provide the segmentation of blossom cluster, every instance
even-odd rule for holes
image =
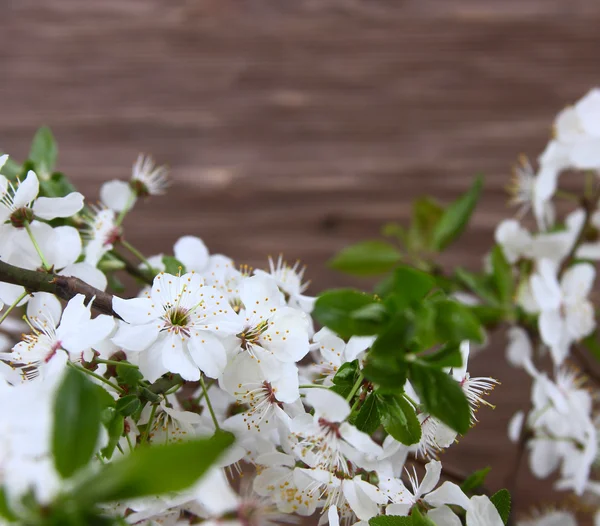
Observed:
[[[575,364],[586,365],[589,352],[599,354],[592,292],[599,251],[600,90],[594,90],[557,116],[552,140],[539,158],[537,170],[524,158],[519,161],[512,191],[518,214],[497,226],[493,247],[481,272],[445,272],[432,258],[460,236],[480,195],[481,181],[446,208],[431,199],[418,200],[410,229],[388,224],[383,234],[394,237],[405,251],[386,241],[370,241],[344,249],[330,264],[352,274],[385,274],[375,294],[340,288],[310,297],[303,267],[278,257],[261,270],[238,264],[224,254],[212,254],[196,235],[179,236],[169,252],[146,257],[127,239],[124,222],[140,201],[164,194],[169,184],[168,171],[141,155],[133,166],[131,181],[110,181],[101,186],[99,203],[90,204],[54,166],[56,148],[33,147],[31,159],[21,166],[5,155],[0,158],[0,391],[0,524],[191,524],[267,526],[318,514],[321,524],[387,526],[434,524],[441,526],[503,526],[511,510],[508,490],[492,493],[485,488],[485,469],[457,483],[438,458],[477,422],[476,413],[499,382],[492,377],[471,377],[468,371],[470,354],[485,347],[486,335],[499,326],[508,329],[507,361],[532,377],[531,400],[510,421],[509,436],[528,457],[532,473],[539,478],[556,477],[556,489],[571,492],[590,515],[600,507],[600,480],[596,476],[600,423],[595,392]],[[537,512],[517,523],[523,526],[576,525],[575,511],[559,507]],[[582,182],[580,195],[558,188],[563,172]],[[561,221],[558,201],[577,204]],[[138,289],[124,287],[118,277],[127,273]],[[53,144],[48,130],[41,130],[40,145]]]

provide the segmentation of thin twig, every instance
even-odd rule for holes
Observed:
[[[93,299],[92,307],[99,312],[121,319],[112,308],[113,295],[95,288],[77,278],[62,276],[43,271],[28,270],[0,261],[0,282],[8,283],[23,286],[29,293],[36,292],[47,292],[67,301],[79,294],[83,294],[88,302]]]

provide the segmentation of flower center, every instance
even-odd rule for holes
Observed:
[[[15,210],[10,216],[10,221],[12,225],[16,228],[23,228],[26,223],[30,223],[34,218],[34,214],[32,209],[27,207],[23,207]]]
[[[177,334],[181,333],[189,337],[190,333],[189,322],[190,322],[189,315],[190,311],[188,309],[178,306],[168,309],[163,318],[165,321],[165,329],[170,332],[173,331]]]
[[[248,350],[251,345],[257,344],[260,337],[262,333],[266,331],[268,327],[268,321],[264,321],[253,327],[247,328],[236,336],[241,340],[240,345],[243,350]]]
[[[321,428],[325,431],[327,435],[333,436],[339,439],[341,438],[340,427],[340,423],[334,422],[329,421],[323,418],[319,418],[318,423]]]

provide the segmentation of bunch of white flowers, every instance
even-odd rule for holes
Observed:
[[[385,275],[373,294],[343,288],[308,297],[303,268],[280,257],[261,270],[237,265],[225,255],[210,253],[200,237],[185,235],[176,240],[171,253],[146,257],[127,240],[124,222],[140,201],[164,194],[169,182],[167,169],[140,155],[129,180],[104,183],[99,204],[88,205],[64,175],[54,171],[56,144],[47,128],[37,133],[28,162],[21,164],[0,156],[0,396],[4,410],[0,415],[0,524],[54,525],[71,524],[219,524],[267,526],[319,514],[321,524],[387,526],[501,526],[509,522],[510,491],[491,492],[485,486],[486,469],[465,476],[437,458],[477,423],[476,413],[499,382],[491,377],[471,377],[467,369],[471,350],[483,347],[488,329],[504,325],[508,331],[507,360],[532,378],[531,402],[511,420],[509,435],[517,444],[517,464],[507,484],[518,497],[518,460],[527,452],[533,474],[542,479],[557,472],[556,489],[571,492],[589,515],[600,506],[597,395],[577,366],[594,378],[587,360],[600,355],[592,291],[600,250],[599,171],[600,167],[600,91],[594,91],[556,117],[555,136],[539,159],[539,171],[522,159],[517,170],[513,197],[521,212],[497,226],[494,246],[481,273],[443,270],[433,259],[462,234],[480,195],[481,178],[468,192],[446,207],[427,197],[417,200],[409,228],[387,224],[383,233],[397,241],[367,241],[344,249],[330,264],[338,270],[359,275]],[[518,521],[522,526],[577,524],[574,510],[553,507]],[[583,170],[581,197],[558,189],[560,173]],[[560,223],[554,209],[557,198],[579,204]],[[533,232],[520,223],[531,208],[538,228]],[[129,274],[139,291],[124,288],[118,276]]]

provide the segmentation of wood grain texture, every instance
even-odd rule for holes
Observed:
[[[407,220],[412,199],[427,192],[447,201],[464,191],[476,172],[486,173],[485,194],[469,231],[445,258],[445,262],[476,268],[489,247],[494,225],[507,213],[504,190],[513,161],[521,151],[536,156],[546,143],[554,113],[599,82],[600,4],[593,0],[453,0],[442,2],[431,0],[95,0],[5,0],[0,38],[0,106],[0,147],[23,159],[32,134],[40,124],[50,124],[60,142],[60,166],[87,195],[96,196],[102,181],[125,176],[138,152],[149,152],[172,167],[171,197],[145,202],[127,222],[127,237],[149,253],[169,250],[179,233],[199,234],[214,252],[223,252],[251,265],[264,265],[266,255],[280,252],[308,264],[314,291],[355,282],[325,269],[324,263],[336,250],[354,241],[375,236],[382,222]],[[493,486],[501,485],[513,452],[506,438],[506,424],[528,391],[527,378],[503,365],[504,334],[497,334],[483,359],[473,361],[474,373],[494,374],[503,384],[491,398],[499,406],[495,413],[482,409],[479,426],[445,457],[467,469],[494,465]],[[523,477],[518,502],[520,510],[540,500],[548,502],[548,486]]]

